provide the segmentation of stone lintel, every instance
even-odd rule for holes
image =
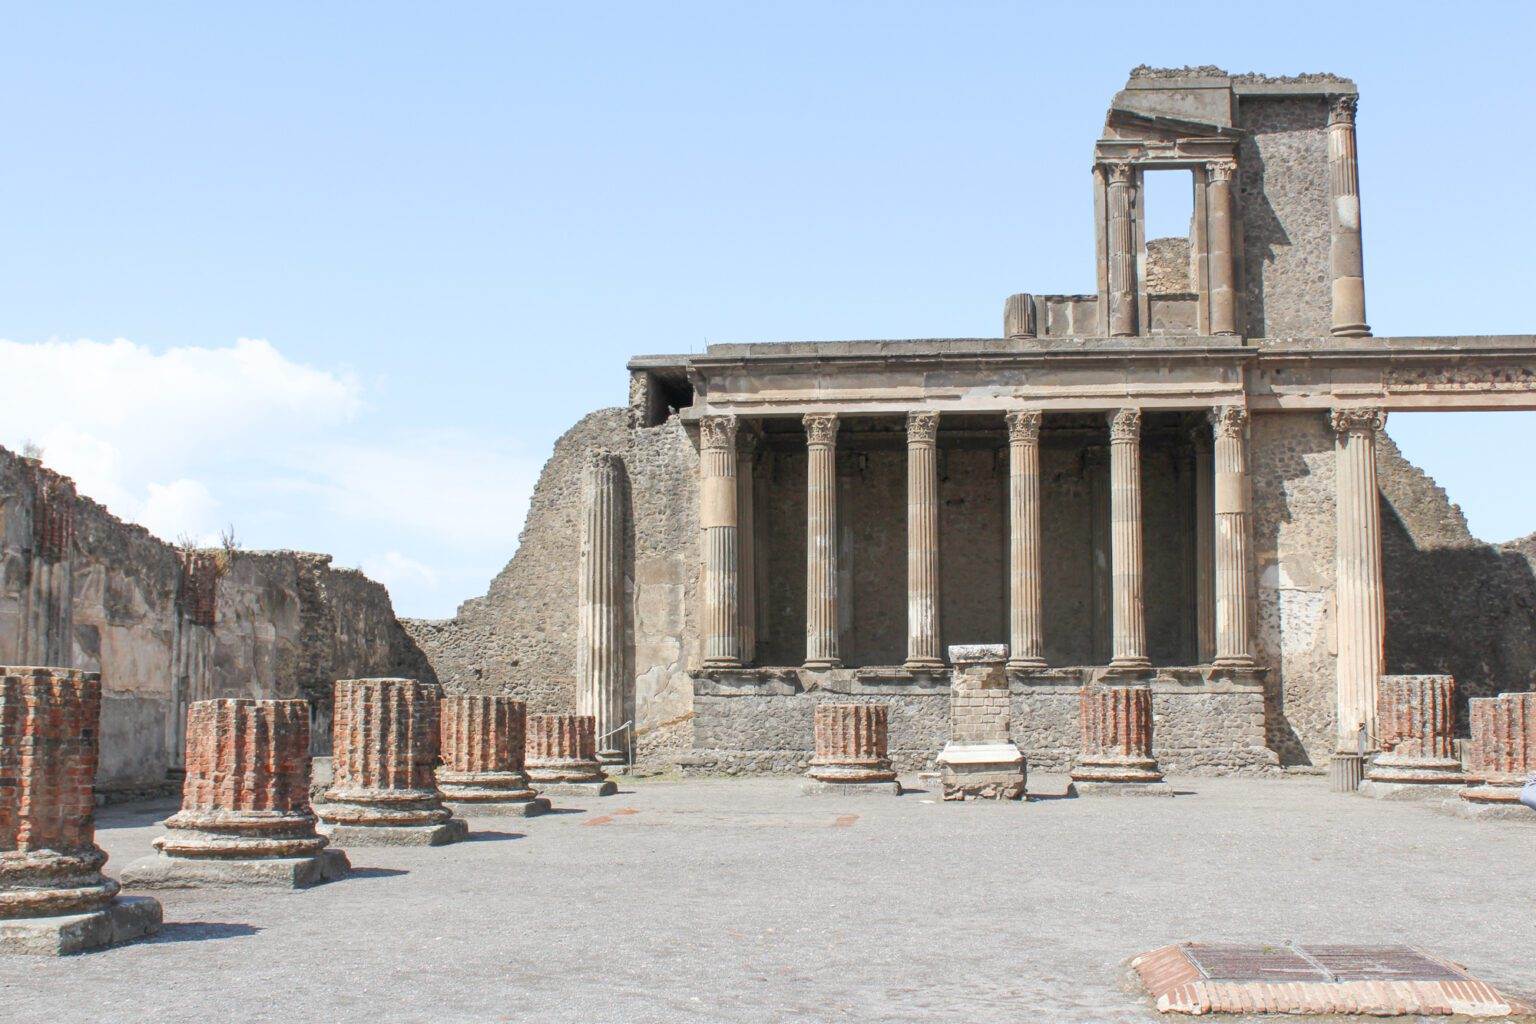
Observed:
[[[1008,655],[1008,647],[1003,644],[957,644],[949,646],[947,652],[950,661],[957,666],[965,664],[982,664],[1000,662],[1006,662]]]
[[[900,666],[865,666],[803,675],[799,667],[767,667],[697,671],[692,674],[694,695],[715,697],[760,696],[796,696],[819,692],[840,695],[945,696],[951,689],[951,671],[913,672]],[[1138,684],[1148,685],[1154,694],[1201,696],[1208,694],[1263,693],[1266,668],[1221,668],[1206,666],[1159,667],[1138,673]],[[1122,678],[1106,666],[1065,666],[1034,670],[1006,670],[1011,693],[1076,691],[1087,685]]]

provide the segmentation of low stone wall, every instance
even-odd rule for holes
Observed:
[[[949,734],[950,690],[947,675],[861,669],[819,673],[787,669],[713,673],[694,676],[693,750],[674,758],[686,775],[803,773],[814,749],[814,708],[820,702],[865,701],[889,706],[889,744],[892,761],[902,771],[929,770]],[[1205,669],[1163,669],[1153,678],[1154,753],[1165,771],[1188,774],[1248,774],[1278,771],[1277,755],[1265,747],[1264,689],[1256,682],[1230,679]],[[1079,691],[1084,682],[1097,676],[1097,669],[1058,669],[1010,678],[1014,738],[1036,771],[1065,772],[1080,749]]]

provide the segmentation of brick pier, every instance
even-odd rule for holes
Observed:
[[[543,794],[555,794],[607,796],[617,792],[617,784],[607,777],[597,758],[594,717],[589,715],[545,714],[528,716],[526,770],[536,790]]]
[[[506,696],[462,695],[442,698],[441,738],[442,764],[436,771],[437,783],[448,807],[460,816],[477,815],[534,816],[550,810],[550,801],[535,794],[525,769],[526,703]]]
[[[1123,793],[1171,795],[1152,751],[1153,728],[1151,690],[1146,686],[1097,685],[1084,687],[1080,695],[1081,751],[1072,770],[1073,787],[1080,796],[1092,793]]]
[[[888,754],[888,708],[881,704],[822,703],[814,709],[814,733],[815,753],[807,772],[808,780],[803,789],[806,793],[851,792],[877,792],[898,795],[902,792]]]
[[[1371,762],[1359,791],[1364,795],[1388,799],[1454,797],[1453,787],[1464,785],[1466,778],[1454,748],[1455,703],[1455,680],[1449,675],[1399,675],[1380,678],[1377,714],[1381,751]]]
[[[1536,770],[1536,692],[1502,694],[1493,698],[1480,698],[1469,701],[1471,732],[1470,774],[1467,787],[1460,792],[1459,811],[1471,817],[1503,818],[1536,822],[1536,813],[1519,802],[1519,794],[1528,775]]]

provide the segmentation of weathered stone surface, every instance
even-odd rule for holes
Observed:
[[[935,761],[940,769],[944,800],[1000,799],[1019,800],[1025,795],[1027,767],[1024,756],[1012,740],[1011,703],[1006,665],[1007,648],[1000,645],[961,645],[949,649],[954,664],[950,697],[949,739]]]
[[[336,681],[333,728],[332,783],[317,811],[322,823],[319,831],[337,845],[441,845],[463,837],[464,825],[443,805],[434,774],[440,748],[440,687],[410,679],[382,678]]]
[[[442,698],[441,747],[443,764],[436,770],[437,783],[446,804],[456,815],[533,816],[549,810],[550,802],[534,793],[524,765],[526,734],[526,704],[508,697],[483,695],[457,695]]]
[[[0,952],[62,954],[128,940],[154,930],[160,919],[160,907],[152,900],[118,900],[119,883],[101,874],[107,855],[96,845],[92,788],[98,756],[101,685],[99,675],[67,669],[36,667],[0,667]]]

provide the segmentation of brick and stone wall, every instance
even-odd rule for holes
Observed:
[[[294,552],[240,552],[215,568],[213,552],[200,552],[190,573],[184,553],[140,527],[122,522],[55,473],[0,448],[0,663],[56,663],[102,674],[102,708],[98,792],[110,798],[164,790],[167,769],[181,764],[182,730],[174,707],[217,697],[305,697],[315,705],[317,747],[328,748],[330,684],[337,677],[397,673],[430,678],[431,667],[397,622],[386,589],[356,571],[335,568],[329,556]],[[70,524],[67,543],[59,524]]]

